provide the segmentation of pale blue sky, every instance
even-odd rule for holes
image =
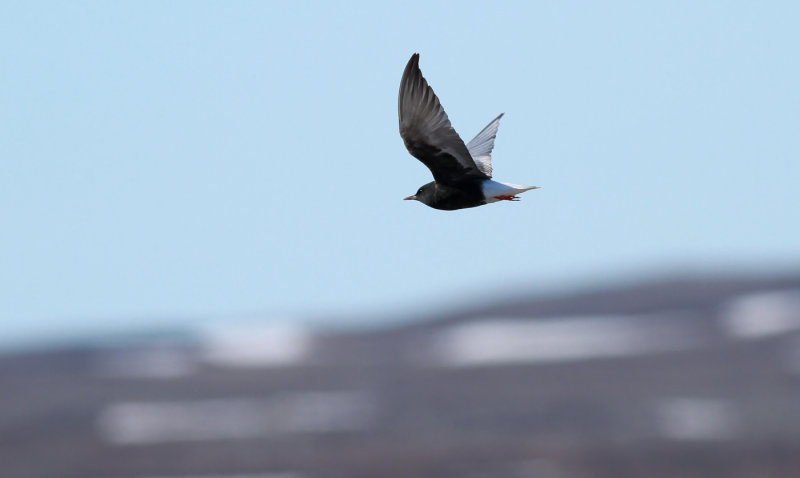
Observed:
[[[800,148],[800,5],[796,2],[393,2],[54,2],[5,1],[0,6],[0,342],[9,343],[97,331],[135,330],[247,314],[281,317],[368,317],[374,311],[420,310],[464,299],[474,302],[517,290],[614,279],[666,267],[792,266],[800,264],[800,222],[797,218]],[[421,52],[421,67],[465,141],[504,111],[494,154],[495,179],[544,187],[523,195],[522,201],[446,213],[401,200],[430,179],[428,171],[405,151],[397,130],[396,96],[401,73],[412,52]]]

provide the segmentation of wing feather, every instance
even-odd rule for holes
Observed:
[[[501,113],[470,141],[466,146],[471,156],[481,171],[491,178],[492,173],[491,154],[499,126],[499,122],[504,113]]]
[[[401,136],[408,151],[430,169],[436,181],[449,184],[471,177],[480,178],[488,178],[475,162],[467,147],[452,126],[438,98],[423,76],[418,66],[419,54],[414,53],[408,63],[401,79],[398,101],[399,127]]]

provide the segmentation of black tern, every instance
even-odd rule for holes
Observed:
[[[466,145],[452,126],[438,98],[423,76],[419,68],[419,54],[415,52],[410,59],[404,71],[400,84],[398,106],[400,134],[409,153],[429,168],[435,180],[420,187],[415,194],[403,199],[419,201],[433,208],[444,210],[454,210],[474,207],[503,200],[514,201],[519,199],[516,195],[529,190],[538,189],[538,186],[521,186],[492,180],[491,154],[502,113],[491,122]]]

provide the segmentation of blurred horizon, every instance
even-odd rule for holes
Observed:
[[[323,333],[357,333],[364,331],[388,330],[423,324],[438,317],[489,309],[512,303],[552,298],[577,296],[630,288],[696,281],[749,281],[800,278],[800,266],[786,264],[782,267],[719,267],[700,270],[688,267],[659,268],[649,272],[643,270],[620,275],[611,280],[601,281],[594,277],[548,284],[521,281],[515,287],[482,294],[477,293],[464,296],[422,300],[411,306],[390,305],[385,307],[359,311],[323,313],[319,312],[290,314],[265,311],[252,311],[200,316],[179,317],[159,316],[160,324],[153,320],[127,320],[125,326],[119,327],[76,329],[69,331],[53,330],[43,333],[0,337],[0,354],[14,354],[84,346],[123,345],[152,340],[193,340],[212,331],[236,330],[292,330]]]
[[[704,478],[709,476],[795,478],[800,462],[800,272],[790,275],[724,275],[653,281],[636,280],[598,290],[519,297],[447,312],[431,312],[418,322],[359,330],[316,330],[260,324],[222,324],[185,335],[145,336],[0,356],[0,457],[4,472],[18,478],[74,477],[323,478],[423,477],[496,478]]]

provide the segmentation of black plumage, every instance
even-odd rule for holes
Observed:
[[[422,162],[432,173],[434,181],[421,187],[416,194],[407,198],[417,200],[435,209],[452,210],[473,207],[503,199],[516,200],[515,194],[534,187],[522,187],[491,181],[491,159],[490,154],[501,114],[472,140],[468,147],[453,128],[438,98],[423,76],[419,68],[419,54],[415,53],[410,59],[403,73],[400,86],[398,100],[399,130],[404,143],[410,154]],[[497,195],[486,198],[485,190],[497,191]],[[478,163],[475,156],[482,158]]]

